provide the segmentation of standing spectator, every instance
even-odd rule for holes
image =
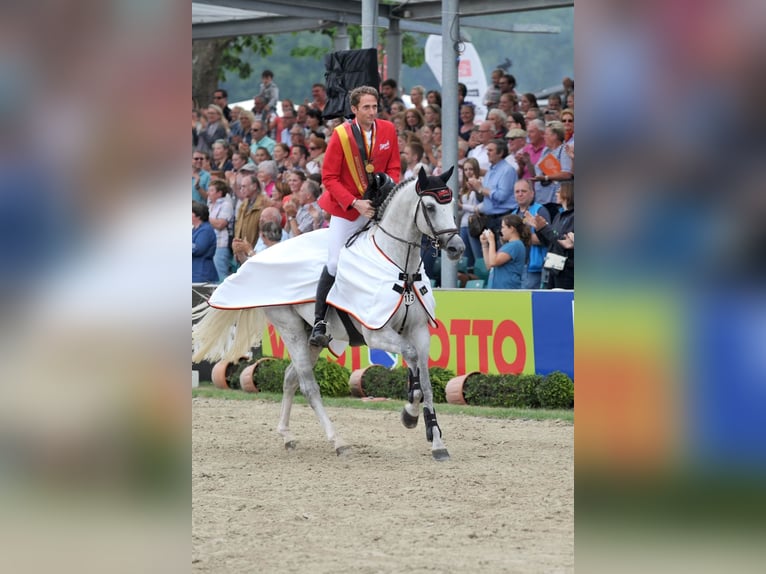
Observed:
[[[226,140],[228,137],[228,124],[225,118],[223,117],[221,108],[216,105],[211,104],[207,109],[205,114],[201,116],[202,131],[198,134],[199,138],[197,148],[198,151],[205,151],[208,155],[211,151],[212,145],[216,140]]]
[[[253,175],[248,175],[242,178],[241,190],[244,196],[235,218],[234,235],[232,246],[235,258],[241,263],[247,258],[248,249],[245,241],[251,245],[258,240],[260,215],[264,208],[268,206],[269,200],[261,191],[257,178]]]
[[[510,74],[505,73],[498,79],[498,84],[501,93],[500,96],[504,94],[511,94],[515,96],[515,92],[516,80],[514,76]]]
[[[575,105],[574,90],[567,95],[566,102],[566,107],[569,109],[574,110]]]
[[[550,122],[545,129],[544,136],[545,148],[535,166],[535,176],[529,179],[535,181],[535,193],[537,201],[544,204],[552,202],[561,182],[572,178],[572,161],[564,149],[565,130],[561,122]],[[555,168],[544,170],[546,160],[553,164]],[[555,158],[555,162],[546,158]]]
[[[542,217],[529,214],[525,217],[525,222],[535,228],[541,244],[547,247],[549,252],[567,258],[562,269],[544,268],[543,287],[550,289],[574,289],[574,184],[570,181],[563,181],[557,196],[557,202],[562,206],[562,210],[555,214],[550,224]]]
[[[228,94],[226,90],[221,88],[214,90],[213,99],[213,103],[221,108],[223,115],[230,124],[232,121],[232,111],[228,105]]]
[[[299,192],[302,185],[306,180],[307,176],[305,172],[297,169],[293,169],[288,172],[286,179],[288,186],[290,195],[295,195]]]
[[[207,170],[203,169],[203,163],[208,155],[199,151],[195,151],[192,155],[192,200],[203,203],[207,202],[207,192],[210,180],[210,174]]]
[[[231,191],[231,197],[233,198],[237,196],[244,172],[242,168],[249,163],[249,154],[238,151],[232,155],[232,169],[225,172],[224,176],[225,180]]]
[[[480,166],[482,176],[490,168],[490,162],[488,157],[487,148],[489,142],[491,142],[495,129],[494,123],[490,121],[483,121],[480,125],[478,131],[479,139],[479,144],[469,152],[468,157],[472,157],[476,158]]]
[[[252,133],[251,135],[252,124],[255,119],[254,114],[248,110],[241,110],[239,116],[237,125],[232,127],[230,135],[230,141],[237,144],[238,146],[243,143],[248,146],[252,143]],[[234,139],[238,137],[240,139]]]
[[[569,95],[574,93],[574,80],[568,77],[564,77],[562,81],[562,86],[564,90],[564,100],[568,100]],[[571,107],[567,102],[567,107],[572,108]]]
[[[218,282],[219,279],[214,262],[214,256],[216,249],[216,235],[209,221],[209,209],[204,203],[192,201],[192,282]]]
[[[223,181],[217,180],[211,183],[208,196],[209,222],[215,231],[216,239],[216,247],[214,257],[214,262],[220,282],[224,280],[229,274],[231,257],[232,256],[229,246],[229,226],[233,219],[234,212],[228,185]]]
[[[473,105],[469,104],[465,104],[461,106],[459,114],[461,124],[459,128],[458,136],[462,139],[467,142],[469,141],[471,132],[475,125],[474,121],[475,117],[475,109]]]
[[[495,232],[499,232],[501,217],[517,207],[513,189],[518,175],[504,159],[507,151],[505,140],[494,139],[487,144],[487,150],[490,166],[482,182],[476,177],[469,180],[469,185],[481,200],[481,204],[476,208],[480,212],[490,217],[486,227]]]
[[[526,253],[526,249],[530,239],[530,230],[519,215],[507,215],[502,218],[500,230],[503,245],[496,251],[495,238],[491,231],[485,230],[480,237],[484,259],[487,268],[491,269],[488,288],[493,289],[522,289],[522,276]]]
[[[332,134],[322,171],[322,180],[326,191],[320,196],[319,205],[330,214],[328,259],[317,286],[315,313],[315,322],[310,341],[312,345],[322,347],[329,343],[329,337],[326,333],[325,313],[327,309],[326,298],[334,282],[340,250],[350,236],[365,225],[375,213],[371,201],[361,198],[367,185],[357,185],[356,181],[369,182],[367,169],[357,171],[356,162],[347,163],[341,141],[341,130],[350,142],[356,142],[352,130],[358,129],[361,134],[364,149],[352,144],[352,153],[365,160],[372,172],[386,173],[395,183],[400,179],[401,167],[397,136],[393,124],[385,120],[377,119],[378,105],[378,91],[368,86],[359,86],[349,93],[350,107],[355,119],[342,125]]]
[[[198,109],[192,108],[192,150],[195,150],[197,147],[199,139],[199,134],[202,130],[202,123],[200,117],[200,113]]]
[[[419,138],[424,150],[423,161],[429,166],[429,174],[436,165],[437,159],[434,148],[433,129],[431,125],[427,124],[420,129]]]
[[[396,98],[391,104],[391,118],[401,114],[403,119],[403,114],[406,109],[404,102],[401,98]]]
[[[469,274],[473,269],[476,258],[481,257],[481,250],[474,251],[476,246],[477,240],[471,237],[468,230],[468,218],[475,213],[479,201],[477,196],[475,190],[468,185],[469,180],[479,177],[480,169],[476,158],[466,158],[462,166],[462,171],[463,175],[458,198],[458,216],[460,219],[460,235],[463,240],[466,250],[464,254],[468,259],[467,265]]]
[[[252,157],[254,164],[255,162],[256,168],[260,163],[273,159],[266,147],[260,146],[256,150]]]
[[[264,98],[267,107],[270,112],[276,113],[277,109],[277,103],[279,100],[279,89],[276,83],[273,81],[274,75],[271,70],[266,69],[262,72],[258,95]]]
[[[560,112],[562,109],[562,101],[560,95],[554,93],[549,96],[547,106],[546,105],[547,110],[552,110]]]
[[[292,200],[284,204],[285,213],[287,216],[287,227],[285,230],[293,237],[318,229],[322,226],[323,221],[323,217],[321,209],[318,204],[317,200],[321,193],[321,186],[315,181],[311,179],[306,179],[302,184],[298,193],[293,195]]]
[[[302,130],[305,135],[307,129],[306,125],[307,115],[309,108],[307,104],[300,104],[296,109],[296,120],[295,124]]]
[[[211,169],[215,171],[221,171],[225,172],[234,168],[230,160],[229,155],[230,150],[226,140],[217,140],[212,145]]]
[[[265,147],[271,157],[276,141],[269,137],[266,132],[266,125],[262,120],[256,119],[252,124],[251,130],[252,138],[252,142],[250,146],[252,156],[255,157],[255,153],[258,147]]]
[[[311,90],[313,101],[308,105],[313,109],[320,111],[318,112],[323,112],[326,106],[327,102],[327,94],[325,85],[321,83],[314,83]]]
[[[542,282],[542,268],[547,250],[541,243],[536,234],[534,226],[530,226],[531,235],[527,250],[527,256],[522,279],[522,287],[526,289],[540,289]],[[518,180],[514,187],[515,198],[519,206],[512,212],[525,220],[527,213],[540,216],[547,221],[551,221],[551,215],[545,207],[535,201],[534,189],[532,183],[528,180]]]
[[[307,113],[306,127],[308,132],[307,137],[312,133],[320,132],[324,132],[324,128],[322,120],[322,112],[318,110],[314,109],[310,109]]]
[[[412,106],[413,107],[409,109],[416,109],[422,113],[424,104],[425,92],[425,88],[421,85],[417,85],[412,87],[410,91],[410,95]]]
[[[539,160],[545,148],[544,132],[545,128],[545,124],[540,120],[534,120],[527,123],[528,129],[527,128],[528,143],[516,155],[516,159],[521,170],[520,175],[521,179],[530,179],[535,175],[534,166]]]

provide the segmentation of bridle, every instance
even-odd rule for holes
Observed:
[[[452,198],[452,191],[447,187],[437,190],[427,190],[421,193],[418,187],[415,187],[419,197],[413,220],[415,227],[417,227],[417,221],[418,211],[422,212],[430,233],[426,234],[432,241],[435,248],[445,247],[454,236],[459,235],[459,231],[456,227],[441,229],[435,229],[427,210],[423,205],[423,195],[430,195],[434,197],[438,203],[442,204],[451,202]],[[409,241],[396,236],[389,232],[377,221],[377,227],[387,235],[395,240],[413,247],[421,248],[421,244]],[[444,239],[440,240],[440,236],[450,234]]]

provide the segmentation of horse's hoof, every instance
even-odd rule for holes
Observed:
[[[411,429],[416,427],[418,423],[419,417],[414,415],[414,417],[407,412],[406,408],[403,408],[401,414],[401,419],[402,423],[406,428]]]
[[[285,449],[289,451],[295,450],[297,443],[297,441],[293,440],[291,440],[284,443]]]
[[[336,448],[336,453],[338,457],[344,456],[350,453],[351,449],[350,445],[343,445]]]
[[[432,455],[435,460],[441,462],[449,460],[450,456],[446,448],[437,449],[432,451]]]

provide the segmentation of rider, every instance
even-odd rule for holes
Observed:
[[[321,179],[326,190],[318,200],[320,206],[331,215],[329,231],[328,261],[321,274],[316,293],[315,322],[309,344],[320,347],[326,347],[331,339],[326,332],[325,314],[327,309],[326,298],[335,280],[340,251],[350,236],[363,227],[375,213],[371,200],[361,198],[376,172],[387,173],[394,182],[398,182],[400,175],[400,156],[396,131],[392,122],[376,118],[378,111],[378,91],[370,86],[360,86],[349,92],[350,109],[355,118],[336,127],[330,139],[325,155]]]

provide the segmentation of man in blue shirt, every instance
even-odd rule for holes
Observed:
[[[207,191],[210,180],[210,173],[203,169],[203,163],[206,158],[206,153],[194,150],[192,160],[192,200],[204,203],[207,201]]]
[[[508,162],[504,161],[507,151],[506,141],[500,139],[493,139],[487,144],[486,149],[490,165],[482,181],[477,178],[471,178],[467,184],[483,199],[477,207],[477,211],[490,217],[486,226],[493,231],[498,238],[502,216],[508,214],[518,206],[514,193],[514,188],[517,178],[517,173]],[[478,239],[476,239],[477,249],[481,249]]]

